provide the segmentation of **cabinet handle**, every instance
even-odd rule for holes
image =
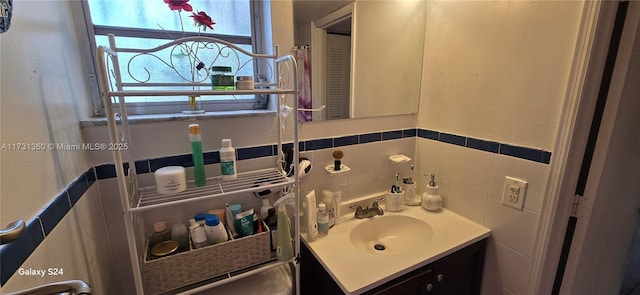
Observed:
[[[444,278],[445,277],[441,274],[438,274],[437,276],[437,280],[438,282],[442,282]]]
[[[433,284],[430,283],[425,286],[426,287],[426,291],[429,292],[433,289]]]

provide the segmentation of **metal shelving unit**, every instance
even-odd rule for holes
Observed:
[[[186,192],[170,195],[163,195],[156,193],[155,187],[139,187],[137,173],[128,152],[136,147],[130,135],[125,102],[126,97],[135,96],[176,96],[197,97],[211,95],[269,94],[277,97],[277,124],[282,127],[282,118],[280,110],[282,96],[297,94],[296,62],[292,55],[278,56],[276,46],[274,55],[258,54],[248,52],[226,41],[208,37],[190,37],[174,40],[153,48],[144,49],[116,47],[115,35],[109,35],[109,47],[99,46],[97,57],[98,73],[112,145],[126,143],[130,146],[128,151],[112,150],[121,202],[124,215],[125,227],[137,294],[146,294],[143,281],[142,264],[144,257],[144,245],[141,246],[134,227],[141,217],[140,213],[165,207],[197,202],[267,189],[292,188],[299,201],[298,182],[298,165],[293,165],[293,176],[288,176],[279,163],[273,168],[239,173],[237,179],[232,181],[221,181],[218,177],[208,178],[208,186],[198,187],[189,182]],[[226,91],[197,89],[205,86],[211,89],[211,84],[203,82],[210,79],[210,73],[206,70],[220,58],[227,58],[231,56],[238,59],[242,54],[255,63],[261,62],[273,69],[271,78],[264,82],[256,83],[256,90],[236,90]],[[257,268],[251,267],[230,272],[211,283],[198,287],[198,290],[226,283],[272,267],[289,264],[292,270],[292,278],[297,294],[299,294],[299,270],[300,232],[298,218],[293,222],[294,234],[294,258],[288,262],[272,261],[264,263]],[[143,70],[148,77],[141,79],[134,77],[133,60],[141,57],[151,57],[169,70],[175,71],[184,81],[178,82],[151,82],[151,73],[145,66]],[[293,147],[298,146],[297,104],[293,103],[292,109]],[[213,57],[211,64],[205,66],[206,75],[201,75],[202,66],[195,67],[195,62],[202,63],[196,54],[205,52]],[[177,54],[183,54],[190,63],[190,73],[180,73],[178,68],[186,68],[172,58]],[[281,127],[277,129],[279,159],[284,159]],[[294,152],[294,163],[298,163],[299,155]],[[127,55],[127,61],[119,60],[120,55]],[[127,82],[123,82],[123,74],[128,74]],[[296,202],[295,215],[299,210],[299,202]],[[171,52],[169,55],[161,54],[163,50]],[[129,169],[125,172],[125,164],[130,163]],[[180,290],[186,295],[191,291]],[[285,80],[281,74],[288,75]],[[292,87],[282,87],[288,84]]]

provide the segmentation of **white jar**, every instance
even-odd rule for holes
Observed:
[[[254,84],[252,76],[237,76],[236,79],[237,79],[236,84],[236,90],[254,90]]]
[[[215,214],[208,214],[205,218],[205,224],[204,228],[206,233],[207,239],[210,244],[214,244],[223,242],[228,240],[228,236],[225,228],[218,218]]]

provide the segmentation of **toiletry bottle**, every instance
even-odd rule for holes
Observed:
[[[424,174],[431,177],[431,179],[427,186],[427,191],[423,193],[421,203],[426,210],[433,211],[440,209],[442,206],[442,199],[438,192],[438,186],[435,181],[435,174]]]
[[[232,237],[236,237],[238,235],[237,231],[235,227],[235,222],[234,218],[235,214],[242,212],[241,211],[241,206],[238,204],[229,205],[228,203],[225,203],[225,213],[226,225],[231,233]]]
[[[244,211],[239,213],[234,216],[235,224],[236,231],[240,234],[241,237],[248,236],[253,234],[254,228],[254,216],[255,216],[253,208]]]
[[[207,238],[205,230],[202,226],[197,226],[194,230],[192,238],[193,242],[193,247],[196,249],[209,245],[208,241],[207,243]]]
[[[277,223],[276,250],[276,256],[277,260],[282,261],[287,261],[293,258],[293,247],[291,234],[290,229],[290,224],[285,205],[286,201],[295,199],[295,194],[289,194],[281,198],[273,204],[278,206],[277,219]]]
[[[268,215],[264,219],[265,222],[269,228],[271,236],[271,250],[274,251],[276,250],[277,232],[277,222],[276,209],[272,207],[268,209]]]
[[[228,236],[225,228],[223,224],[219,221],[218,217],[214,214],[210,214],[205,217],[205,226],[204,228],[206,233],[207,239],[210,244],[214,244],[226,241],[228,240]]]
[[[159,221],[155,223],[154,224],[154,232],[150,235],[149,240],[149,246],[150,250],[152,248],[156,245],[164,241],[170,240],[171,237],[169,232],[166,227],[166,223],[163,221]]]
[[[317,220],[318,228],[318,236],[324,236],[328,235],[329,229],[329,215],[326,209],[326,205],[322,201],[318,206]]]
[[[266,219],[268,215],[269,209],[273,208],[274,207],[269,204],[269,200],[267,199],[262,199],[262,206],[260,209],[260,217],[264,219]]]
[[[235,150],[232,146],[231,139],[222,139],[222,147],[219,151],[220,156],[221,172],[221,176],[222,180],[233,180],[237,178],[236,163],[236,155]]]
[[[189,250],[189,234],[186,225],[180,222],[177,222],[177,223],[173,225],[171,232],[171,240],[178,242],[179,246],[179,250],[180,252]]]
[[[203,156],[202,147],[202,141],[199,124],[190,124],[188,128],[189,130],[189,138],[191,143],[192,155],[194,170],[194,178],[196,186],[206,186],[206,177],[205,173]]]
[[[305,210],[304,214],[307,227],[307,241],[311,242],[316,240],[318,235],[317,220],[317,214],[316,203],[315,190],[311,190],[305,197]]]
[[[189,227],[189,234],[194,247],[196,242],[194,238],[195,238],[195,229],[199,227],[203,227],[193,218],[188,220],[190,224]]]
[[[325,204],[328,215],[329,221],[328,220],[329,226],[329,228],[333,227],[335,223],[335,217],[336,219],[335,210],[335,201],[336,195],[332,192],[327,190],[323,190],[323,196],[321,202]],[[318,223],[320,217],[318,215]]]

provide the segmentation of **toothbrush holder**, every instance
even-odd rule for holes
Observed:
[[[385,200],[386,209],[387,211],[396,212],[402,211],[404,208],[404,201],[405,192],[403,191],[399,193],[397,193],[387,192]]]

